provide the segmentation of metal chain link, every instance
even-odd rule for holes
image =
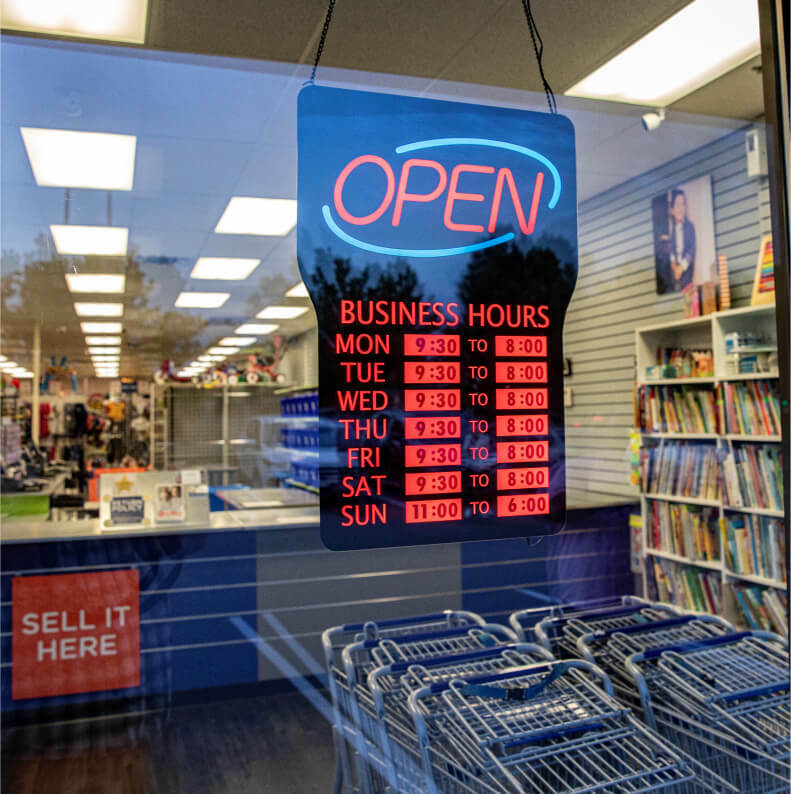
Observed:
[[[317,48],[315,59],[310,78],[310,82],[314,82],[317,69],[324,47],[336,0],[329,0],[329,2],[322,30]]]

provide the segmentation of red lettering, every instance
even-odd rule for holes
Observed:
[[[502,198],[503,186],[507,183],[511,198],[521,231],[525,234],[528,234],[528,226],[525,219],[521,203],[511,170],[507,168],[501,168],[498,172],[488,226],[488,230],[490,233],[495,231],[499,213]]]
[[[335,349],[337,354],[352,354],[367,355],[372,353],[381,354],[389,354],[390,350],[390,339],[389,335],[353,334],[336,334],[336,338]]]
[[[335,207],[341,218],[347,222],[356,225],[366,225],[375,221],[383,215],[392,200],[395,189],[395,177],[392,168],[387,161],[377,155],[361,155],[350,161],[343,169],[336,180],[333,195]],[[360,217],[352,216],[343,204],[342,197],[343,188],[346,180],[353,170],[364,163],[371,163],[377,165],[384,171],[387,181],[387,186],[384,198],[377,209],[368,215]]]
[[[345,374],[346,383],[368,383],[372,382],[381,383],[387,382],[383,370],[384,366],[384,362],[339,362],[339,363]]]
[[[366,503],[362,505],[343,505],[341,509],[341,514],[344,519],[340,525],[344,527],[353,526],[364,526],[370,524],[383,524],[387,522],[387,504],[378,505]]]
[[[414,158],[406,160],[402,167],[396,197],[392,222],[393,227],[400,224],[403,205],[405,201],[422,202],[431,202],[440,196],[447,184],[447,175],[443,166],[436,161]],[[432,192],[425,194],[410,193],[406,191],[409,173],[413,167],[433,168],[439,176],[438,184]]]
[[[475,232],[483,232],[485,228],[481,225],[471,224],[458,224],[452,221],[453,205],[455,201],[483,202],[484,198],[483,194],[458,192],[457,187],[460,174],[465,172],[480,173],[494,173],[494,167],[465,164],[459,164],[452,169],[443,219],[446,227],[451,230]]]
[[[358,390],[337,390],[336,394],[339,406],[342,411],[367,411],[382,410],[387,407],[389,398],[386,392],[382,391]]]
[[[385,479],[385,475],[370,475],[357,478],[353,476],[347,476],[342,478],[343,497],[348,498],[355,498],[361,495],[371,496],[376,495],[381,495],[382,490],[381,486],[381,482]],[[373,482],[373,487],[369,483]]]

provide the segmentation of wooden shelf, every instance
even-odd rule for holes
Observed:
[[[691,377],[687,378],[676,378],[654,379],[648,379],[641,381],[641,385],[660,386],[685,385],[698,384],[713,384],[718,380],[714,377]]]
[[[725,434],[721,437],[731,441],[748,442],[753,442],[758,443],[762,442],[775,443],[779,443],[783,440],[780,435],[739,434]]]
[[[728,375],[716,378],[718,381],[725,382],[747,380],[770,379],[777,379],[779,375],[778,371],[775,370],[767,373],[742,373],[734,375]]]
[[[671,552],[650,548],[645,548],[646,554],[659,557],[673,561],[681,564],[685,564],[699,567],[711,570],[722,571],[722,563],[719,561],[708,561],[692,560],[688,558]]]
[[[643,493],[642,495],[648,499],[685,504],[689,504],[703,506],[720,507],[720,501],[693,497],[682,497],[669,494],[665,494]]]
[[[643,437],[648,438],[687,440],[704,440],[715,441],[721,437],[717,434],[711,433],[687,433],[665,432],[643,432]]]
[[[738,512],[751,514],[770,517],[780,518],[784,518],[784,511],[771,509],[747,507],[742,507],[724,504],[723,505],[723,511],[729,511]]]
[[[785,590],[787,587],[787,583],[758,575],[737,573],[726,568],[724,572],[727,577],[728,577],[772,588]]]

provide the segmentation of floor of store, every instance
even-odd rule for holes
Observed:
[[[101,720],[3,730],[1,790],[21,794],[54,790],[62,794],[91,794],[111,791],[115,794],[175,794],[179,792],[200,792],[204,794],[240,794],[268,792],[280,794],[324,794],[332,789],[335,769],[331,727],[300,694],[294,693],[228,700],[204,705],[173,708],[130,720],[116,721]]]

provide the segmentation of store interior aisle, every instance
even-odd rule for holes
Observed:
[[[3,730],[2,754],[2,791],[17,794],[50,791],[66,794],[110,792],[114,794],[173,794],[193,792],[204,794],[242,794],[268,792],[275,794],[323,794],[332,788],[335,768],[330,726],[300,694],[291,693],[230,700],[195,706],[178,707],[131,720],[95,721],[45,727],[38,726]]]

